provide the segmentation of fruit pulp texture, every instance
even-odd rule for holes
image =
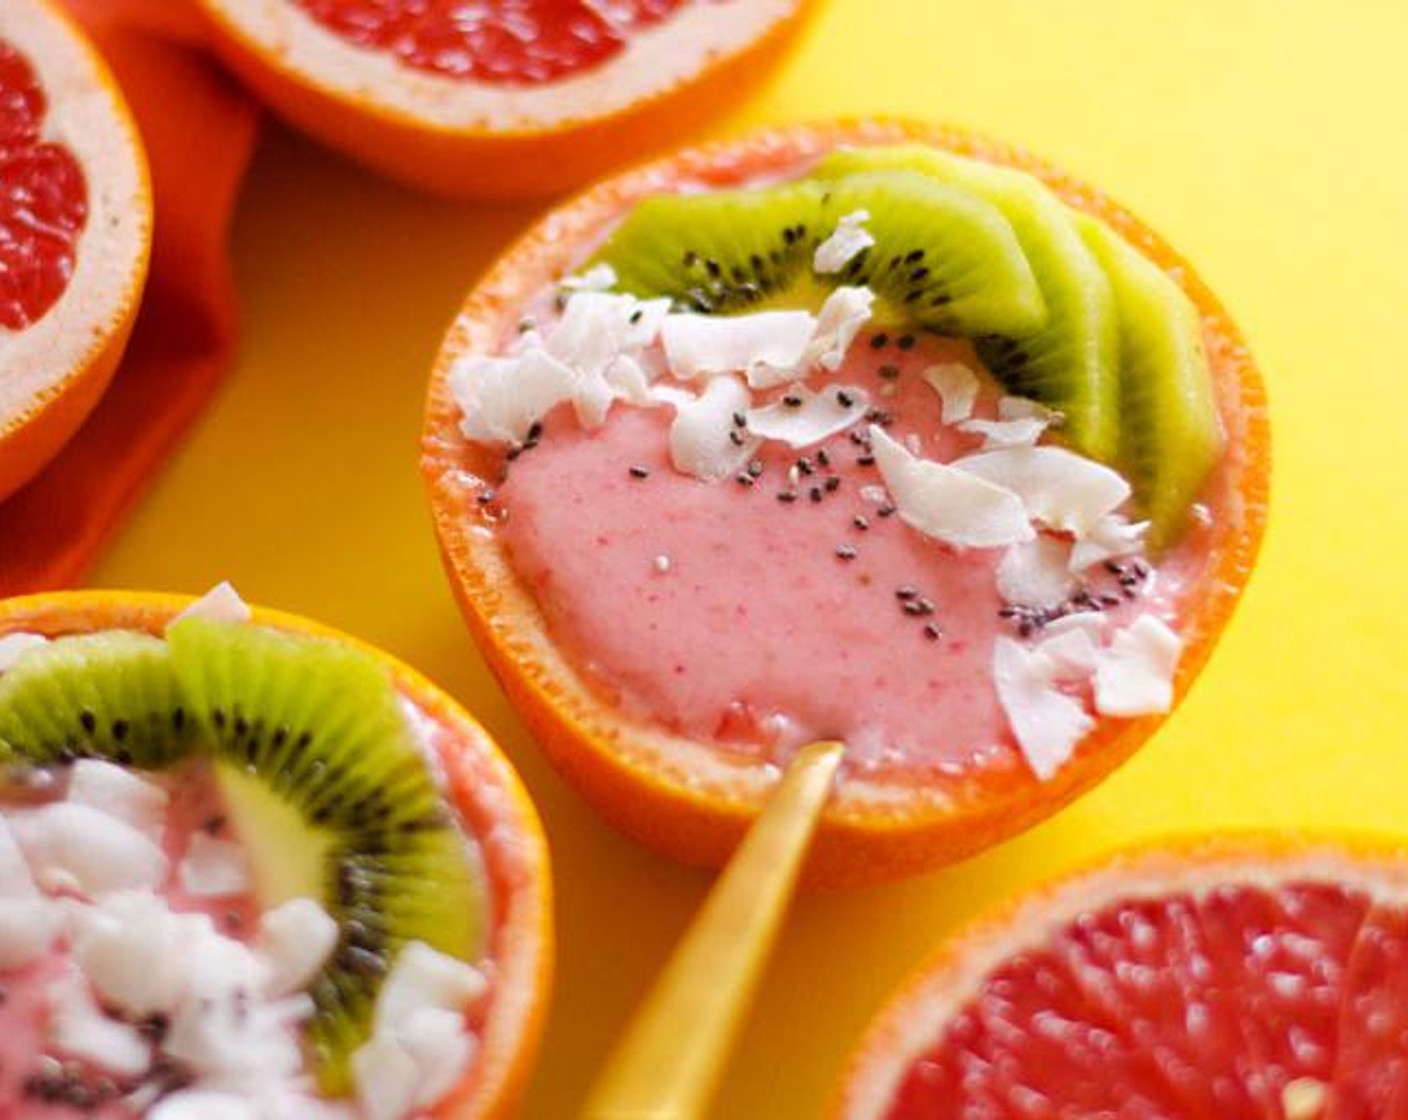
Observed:
[[[131,1120],[133,1112],[111,1096],[92,1111],[44,1098],[43,1056],[53,1052],[47,1041],[46,992],[77,968],[61,940],[50,952],[24,968],[0,971],[0,1115],[21,1120],[69,1120],[78,1115],[105,1120]],[[218,790],[211,771],[196,764],[188,764],[169,775],[142,774],[145,779],[164,786],[170,797],[161,845],[170,862],[171,874],[160,891],[170,908],[180,913],[206,913],[225,936],[248,942],[257,930],[260,907],[251,893],[213,898],[192,895],[182,888],[177,869],[194,836],[201,832],[222,839],[231,839]],[[100,1097],[106,1095],[106,1084],[115,1084],[127,1091],[122,1078],[115,1078],[94,1067],[81,1067],[80,1082]],[[21,804],[0,800],[0,813],[20,813],[47,800],[58,800],[64,790],[60,784],[49,797]]]
[[[1200,896],[1182,895],[1114,904],[1078,919],[997,967],[946,1023],[939,1039],[907,1070],[885,1120],[1040,1120],[1060,1117],[1225,1118],[1295,1117],[1295,1100],[1318,1099],[1329,1104],[1301,1116],[1356,1120],[1408,1116],[1408,909],[1373,902],[1360,890],[1323,881],[1270,886],[1230,885]]]
[[[72,153],[65,146],[43,139],[49,103],[31,64],[13,45],[0,38],[0,330],[20,331],[42,317],[59,300],[72,279],[78,242],[88,218],[88,195],[85,177]]]
[[[662,21],[691,0],[294,0],[308,14],[337,35],[357,45],[391,53],[406,65],[442,76],[510,86],[529,86],[558,80],[595,67],[622,52],[631,33]]]
[[[516,456],[482,517],[495,518],[516,570],[534,593],[556,643],[613,703],[668,730],[782,763],[800,744],[820,738],[842,738],[852,772],[927,771],[959,776],[1025,769],[996,692],[991,669],[995,639],[1018,633],[1018,621],[1004,618],[994,577],[1003,549],[956,551],[916,532],[864,490],[882,484],[878,469],[846,431],[802,451],[771,440],[756,455],[763,471],[746,484],[733,477],[709,484],[673,470],[667,444],[672,408],[642,409],[617,404],[601,429],[586,432],[565,405],[546,417],[540,442]],[[983,438],[941,423],[941,398],[921,376],[934,363],[957,360],[982,369],[966,342],[873,329],[859,334],[839,371],[810,378],[809,388],[843,384],[863,387],[896,439],[916,438],[924,456],[945,461],[979,449]],[[1093,594],[1112,597],[1109,625],[1126,625],[1136,612],[1152,611],[1178,629],[1178,614],[1207,562],[1207,528],[1201,527],[1158,561],[1130,600],[1115,575],[1097,566],[1084,583]],[[1000,390],[986,377],[975,414],[993,417]],[[908,588],[934,608],[917,614]],[[812,472],[788,479],[800,458]],[[754,398],[757,404],[784,394],[785,387]]]

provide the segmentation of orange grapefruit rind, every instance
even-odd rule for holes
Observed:
[[[487,733],[463,708],[421,674],[369,644],[298,616],[256,608],[253,622],[292,632],[337,639],[374,656],[389,672],[398,690],[452,735],[442,739],[441,760],[449,782],[448,792],[465,827],[482,847],[495,920],[487,951],[493,966],[494,990],[472,1066],[462,1081],[433,1112],[440,1120],[499,1120],[513,1114],[538,1047],[551,985],[554,940],[549,855],[539,816],[519,778]],[[0,601],[0,636],[22,630],[50,637],[106,629],[131,629],[161,635],[172,618],[192,603],[190,597],[129,591],[85,591],[50,593]]]
[[[780,129],[687,150],[598,184],[546,216],[503,255],[468,296],[439,354],[429,388],[421,464],[444,562],[471,631],[510,699],[559,771],[619,830],[679,861],[715,867],[725,861],[777,781],[776,768],[675,734],[621,712],[557,650],[531,593],[517,576],[502,545],[471,516],[476,492],[497,467],[493,453],[464,439],[447,377],[458,354],[495,352],[530,297],[577,267],[588,246],[630,205],[689,180],[724,186],[742,175],[787,171],[842,144],[882,144],[914,140],[1035,173],[1067,202],[1104,220],[1178,279],[1200,310],[1228,442],[1229,522],[1214,531],[1206,573],[1181,618],[1184,652],[1175,681],[1175,708],[1193,684],[1241,596],[1264,532],[1269,471],[1269,431],[1263,385],[1242,336],[1215,298],[1177,254],[1133,216],[1110,199],[1024,152],[951,128],[896,121],[853,121]],[[805,878],[812,884],[837,885],[902,877],[961,859],[1036,824],[1103,779],[1141,747],[1165,717],[1102,721],[1053,779],[1042,783],[1023,768],[931,785],[845,777],[828,807],[809,859]]]

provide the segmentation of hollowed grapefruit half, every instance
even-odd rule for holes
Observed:
[[[496,354],[530,300],[581,265],[611,226],[639,201],[689,184],[721,187],[793,173],[839,146],[918,142],[1035,173],[1069,204],[1101,218],[1178,279],[1201,314],[1219,412],[1228,441],[1222,469],[1222,504],[1207,536],[1205,575],[1179,612],[1183,648],[1173,692],[1181,700],[1205,663],[1241,595],[1262,537],[1269,469],[1269,434],[1261,380],[1237,329],[1210,292],[1174,251],[1115,202],[1032,156],[956,130],[912,123],[852,122],[788,128],[684,152],[604,182],[553,211],[505,253],[470,294],[440,353],[430,385],[421,461],[443,557],[471,630],[515,706],[558,768],[616,827],[684,863],[717,865],[724,861],[777,781],[776,767],[667,730],[646,717],[626,713],[559,648],[531,591],[516,572],[501,536],[484,522],[479,496],[496,485],[503,452],[466,439],[448,376],[462,354]],[[1092,787],[1132,755],[1162,724],[1159,716],[1100,720],[1068,764],[1044,782],[1022,767],[938,776],[921,782],[903,773],[869,776],[844,772],[811,852],[807,875],[812,882],[872,881],[914,873],[965,857],[1028,828]]]
[[[537,813],[515,772],[483,728],[450,697],[410,667],[367,644],[300,617],[275,611],[255,610],[252,622],[298,635],[318,636],[348,643],[375,657],[387,669],[398,692],[446,734],[434,736],[449,800],[463,830],[477,842],[483,858],[490,925],[485,948],[485,965],[492,977],[491,995],[483,1013],[476,1012],[478,1045],[469,1070],[433,1111],[434,1116],[457,1120],[489,1120],[512,1115],[536,1052],[550,991],[554,941],[551,911],[551,883],[546,842]],[[162,636],[171,620],[192,603],[188,597],[121,591],[81,591],[43,594],[0,602],[0,636],[28,632],[50,638],[110,630],[129,630]]]

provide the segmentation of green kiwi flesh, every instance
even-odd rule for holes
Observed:
[[[245,839],[263,902],[270,906],[298,894],[316,898],[339,923],[340,937],[332,957],[308,989],[316,1008],[307,1037],[321,1086],[331,1096],[350,1091],[348,1059],[370,1034],[375,1000],[384,976],[403,945],[415,939],[465,961],[481,957],[487,937],[487,890],[479,858],[445,807],[429,762],[414,738],[390,675],[373,657],[344,643],[192,617],[171,624],[166,639],[121,630],[62,637],[26,654],[0,678],[0,772],[62,767],[80,758],[99,758],[151,771],[191,758],[212,758],[237,834]],[[277,897],[262,897],[266,882],[293,883]]]
[[[1037,281],[1009,222],[991,205],[974,195],[908,170],[867,172],[827,185],[806,180],[769,187],[705,194],[658,196],[638,204],[606,242],[592,262],[611,265],[621,290],[645,297],[669,296],[680,309],[723,314],[777,307],[816,308],[830,291],[842,284],[869,285],[880,298],[875,320],[967,336],[1035,330],[1048,315]],[[877,243],[853,258],[838,275],[819,275],[811,268],[815,249],[845,216],[860,209],[870,214],[865,227]]]
[[[459,959],[474,960],[482,951],[486,934],[486,889],[470,848],[445,809],[426,760],[414,740],[386,671],[369,655],[341,643],[194,618],[173,624],[167,638],[190,712],[220,764],[244,771],[294,810],[324,849],[321,902],[342,928],[336,950],[309,990],[317,1009],[308,1032],[323,1090],[336,1096],[350,1090],[348,1058],[370,1035],[375,1000],[385,973],[403,945],[416,939]],[[291,852],[309,839],[295,829],[285,839]],[[238,783],[221,783],[226,793],[237,796]]]
[[[1114,300],[1109,280],[1071,223],[1067,210],[1041,182],[1024,172],[968,159],[918,144],[889,147],[845,149],[826,157],[813,172],[821,179],[840,179],[882,169],[909,170],[986,200],[1007,218],[1035,275],[1050,315],[1037,331],[993,334],[976,339],[977,349],[986,366],[1011,392],[1040,401],[1064,415],[1061,438],[1084,454],[1103,461],[1113,460],[1119,444],[1119,365]]]
[[[1223,450],[1224,440],[1215,401],[1199,312],[1187,295],[1165,272],[1101,222],[1080,214],[1074,216],[1081,234],[1110,279],[1118,312],[1121,365],[1121,459],[1130,475],[1144,514],[1150,520],[1149,545],[1156,552],[1178,538],[1184,531],[1189,510]]]
[[[10,671],[0,676],[0,768],[61,766],[83,758],[95,758],[152,770],[163,769],[189,754],[194,746],[196,727],[183,703],[166,643],[149,635],[124,630],[61,637],[24,655]]]

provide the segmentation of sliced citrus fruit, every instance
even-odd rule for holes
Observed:
[[[1023,898],[953,940],[911,980],[871,1027],[847,1075],[835,1116],[847,1120],[941,1120],[945,1118],[1113,1117],[1317,1120],[1400,1116],[1408,1102],[1408,1017],[1402,998],[1408,987],[1408,865],[1401,851],[1245,837],[1133,854]]]
[[[152,226],[151,196],[144,156],[135,124],[107,68],[78,29],[46,0],[15,0],[0,11],[0,499],[28,481],[72,435],[97,402],[115,370],[135,318],[146,273]]]
[[[377,650],[293,616],[247,609],[226,589],[198,603],[170,596],[93,592],[45,595],[0,602],[0,904],[0,971],[8,999],[0,1012],[8,1053],[0,1077],[0,1113],[34,1099],[144,1113],[156,1096],[173,1115],[242,1114],[259,1104],[281,1114],[321,1114],[312,1097],[355,1097],[378,1116],[499,1117],[511,1110],[537,1044],[552,965],[550,881],[541,823],[512,769],[480,726],[430,682]],[[40,1014],[47,1001],[64,1008],[55,1019]]]
[[[469,297],[439,356],[430,390],[421,461],[445,562],[474,635],[516,706],[558,766],[617,827],[680,860],[715,865],[727,856],[794,750],[809,739],[844,739],[848,756],[809,860],[812,880],[855,881],[897,876],[960,858],[1032,825],[1102,779],[1148,739],[1206,662],[1249,573],[1264,525],[1268,436],[1260,380],[1233,324],[1181,260],[1125,211],[1037,160],[954,131],[894,122],[792,128],[686,152],[603,183],[549,216],[504,255]],[[1044,264],[1059,243],[1098,270],[1076,231],[1041,243],[959,180],[933,185],[910,170],[871,172],[840,182],[812,176],[820,157],[843,146],[889,146],[909,141],[1034,175],[1027,190],[1051,193],[1050,222],[1071,220],[1066,204],[1093,216],[1183,290],[1148,313],[1161,322],[1192,299],[1198,364],[1178,367],[1214,398],[1215,468],[1163,510],[1166,548],[1137,553],[1152,497],[1101,461],[1086,428],[1059,425],[1056,410],[1115,409],[1121,376],[1172,377],[1168,363],[1100,361],[1014,388],[981,363],[978,346],[992,331],[1025,339],[1052,285]],[[1150,433],[1203,432],[1172,391],[1127,434],[1141,448]],[[1106,382],[1099,394],[1072,391],[1092,369]],[[1109,298],[1091,313],[1116,314]]]
[[[511,198],[560,192],[668,142],[736,102],[753,89],[791,40],[814,0],[498,0],[470,5],[444,0],[274,0],[253,5],[243,0],[199,0],[211,19],[217,47],[231,67],[270,105],[320,140],[393,177],[442,193],[472,197]]]

